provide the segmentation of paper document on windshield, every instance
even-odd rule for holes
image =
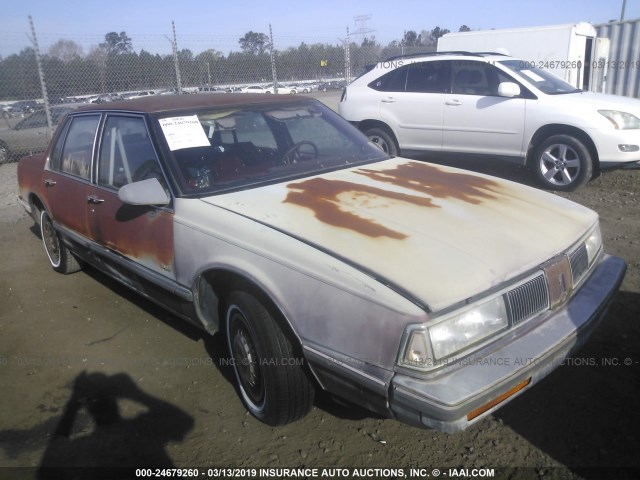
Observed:
[[[209,146],[211,145],[201,125],[197,115],[183,116],[160,119],[159,122],[168,144],[171,151],[187,148]]]

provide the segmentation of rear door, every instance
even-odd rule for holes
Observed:
[[[388,73],[371,83],[369,87],[379,92],[378,97],[380,118],[386,123],[394,127],[400,149],[440,151],[442,144],[443,107],[445,93],[449,84],[449,74],[447,61],[429,61],[412,63],[403,66]]]
[[[144,117],[139,115],[108,114],[105,121],[97,153],[96,183],[88,188],[87,196],[89,204],[88,219],[91,236],[96,243],[115,255],[110,258],[122,259],[131,268],[139,267],[152,271],[170,279],[175,279],[173,240],[173,212],[171,208],[156,206],[141,206],[124,204],[118,197],[118,189],[126,184],[151,178],[157,178],[168,193],[167,184],[147,129]]]
[[[47,207],[52,218],[61,226],[84,237],[90,237],[87,219],[87,190],[90,184],[94,141],[100,118],[99,114],[76,115],[69,118],[62,132],[57,139],[50,156],[48,165],[44,172],[43,178]]]

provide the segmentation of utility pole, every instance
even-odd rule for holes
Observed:
[[[165,35],[165,37],[169,40],[172,45],[172,49],[173,53],[175,69],[177,88],[179,94],[183,93],[182,90],[181,78],[178,60],[177,49],[177,44],[175,24],[173,20],[172,21],[173,39],[171,39]]]
[[[51,112],[50,111],[48,97],[41,60],[39,48],[35,29],[32,17],[28,15],[32,36],[30,39],[33,45],[36,57],[36,60],[40,83],[43,96],[45,110],[47,122],[47,139],[49,139],[53,133],[52,126]]]

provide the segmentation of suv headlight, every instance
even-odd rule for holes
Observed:
[[[508,327],[508,318],[503,295],[499,295],[469,306],[436,320],[433,324],[425,326],[410,326],[408,332],[408,339],[401,363],[403,366],[423,368],[436,366],[439,361],[465,349]]]
[[[632,114],[626,112],[610,110],[599,110],[598,112],[606,118],[613,124],[616,129],[624,130],[629,129],[640,129],[640,119]]]

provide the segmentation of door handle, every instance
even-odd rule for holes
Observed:
[[[87,199],[88,203],[95,204],[100,204],[104,202],[104,199],[98,197],[94,195],[91,195],[87,197]]]
[[[50,179],[46,179],[45,178],[44,183],[46,187],[51,187],[56,185],[56,181]]]
[[[460,100],[454,99],[453,100],[449,100],[445,102],[446,105],[453,106],[457,106],[462,105],[462,102]]]
[[[386,98],[382,98],[381,101],[383,103],[392,103],[396,101],[396,99],[392,97],[384,97]]]

